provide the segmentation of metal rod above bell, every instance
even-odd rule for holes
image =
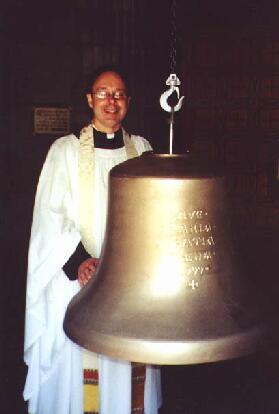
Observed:
[[[230,224],[230,210],[224,175],[203,162],[199,164],[188,155],[156,155],[149,153],[114,167],[110,174],[109,203],[106,233],[99,267],[95,276],[71,301],[65,317],[64,328],[67,335],[84,348],[119,359],[158,364],[188,364],[210,362],[242,356],[256,349],[268,333],[268,309],[264,311],[254,290],[249,286],[234,247]]]

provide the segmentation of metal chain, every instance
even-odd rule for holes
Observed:
[[[176,0],[171,0],[171,23],[170,21],[171,26],[171,30],[170,59],[170,73],[176,73],[176,62],[177,52],[176,48],[177,44],[177,36],[176,15]]]
[[[169,87],[169,89],[163,93],[160,98],[160,105],[165,111],[170,112],[170,142],[169,153],[172,154],[173,146],[173,136],[174,114],[175,112],[181,109],[182,103],[184,96],[180,97],[179,88],[180,82],[176,74],[176,68],[177,52],[176,48],[177,44],[177,38],[176,15],[176,0],[170,0],[171,2],[170,30],[171,34],[170,45],[170,74],[166,82]],[[178,99],[178,103],[172,105],[168,104],[167,100],[172,94],[176,94],[176,98]]]

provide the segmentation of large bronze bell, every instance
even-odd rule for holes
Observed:
[[[222,174],[203,163],[198,163],[187,155],[156,155],[148,153],[138,158],[127,161],[113,168],[110,175],[109,203],[106,235],[99,267],[95,277],[73,299],[68,308],[64,323],[65,332],[71,339],[87,349],[121,359],[158,364],[189,364],[215,361],[237,357],[256,349],[266,335],[266,321],[260,316],[263,308],[256,296],[257,290],[248,285],[248,279],[241,268],[232,237],[230,215],[225,180]]]

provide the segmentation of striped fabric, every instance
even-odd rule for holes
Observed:
[[[99,381],[98,370],[90,369],[84,369],[83,371],[84,375],[83,380],[84,386],[83,384],[84,390],[84,414],[98,414],[99,412]]]
[[[98,370],[90,369],[83,369],[84,377],[84,414],[99,414],[99,383]],[[131,414],[144,414],[144,389],[146,369],[145,365],[137,363],[132,363],[132,409]]]
[[[144,414],[144,389],[145,379],[146,369],[145,365],[137,363],[132,363],[132,414]]]

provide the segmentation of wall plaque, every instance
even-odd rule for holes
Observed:
[[[59,135],[68,134],[70,130],[70,108],[46,107],[34,107],[34,129],[33,134],[46,134]]]

